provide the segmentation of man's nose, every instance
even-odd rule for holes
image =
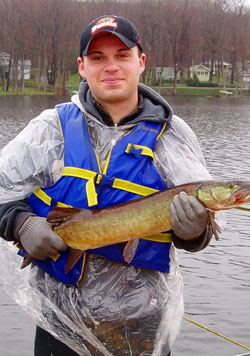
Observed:
[[[107,61],[105,68],[106,71],[115,71],[119,70],[119,67],[115,60],[116,59],[111,58],[110,57]]]

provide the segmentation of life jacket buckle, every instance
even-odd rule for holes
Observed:
[[[102,174],[102,176],[101,174],[102,178],[100,182],[98,183],[102,186],[108,187],[112,187],[113,185],[113,184],[115,177],[113,177],[108,175]]]
[[[52,210],[52,208],[57,206],[58,198],[54,196],[52,196],[51,199],[50,207]]]
[[[129,150],[127,153],[132,154],[138,159],[140,158],[143,151],[143,149],[141,148],[136,148],[132,143]]]

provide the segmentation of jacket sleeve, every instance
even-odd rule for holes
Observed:
[[[0,205],[0,236],[8,241],[15,241],[16,239],[17,233],[25,220],[31,215],[35,215],[31,207],[28,205],[27,200],[18,200],[20,201],[10,202]]]
[[[170,124],[159,139],[155,152],[156,164],[156,169],[168,187],[174,186],[191,182],[198,181],[211,180],[212,178],[206,167],[206,165],[199,143],[195,134],[187,124],[180,118],[174,115]],[[205,248],[209,243],[213,234],[210,226],[207,227],[201,236],[193,240],[183,240],[176,236],[174,236],[173,241],[175,247],[191,252],[196,252]]]
[[[63,151],[64,153],[63,140],[55,108],[43,111],[37,118],[30,121],[28,125],[11,141],[1,150],[0,155],[0,234],[3,239],[10,241],[14,241],[20,228],[27,217],[34,214],[27,202],[27,198],[35,189],[53,184],[55,180],[54,173],[57,166],[57,176],[61,172],[63,165]]]
[[[54,184],[56,178],[59,178],[63,168],[64,146],[58,118],[55,109],[50,109],[43,112],[36,118],[30,121],[28,125],[11,141],[0,151],[0,204],[4,204],[13,201],[18,201],[26,198],[36,189]]]
[[[201,234],[198,238],[191,240],[185,240],[181,239],[175,235],[173,237],[173,242],[175,247],[179,249],[183,249],[189,252],[197,252],[206,248],[208,245],[211,239],[213,234],[212,230],[210,226],[207,226],[205,230],[202,235]]]

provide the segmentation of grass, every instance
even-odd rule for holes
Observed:
[[[17,91],[13,91],[12,87],[9,88],[8,92],[5,91],[4,92],[2,87],[0,87],[0,95],[54,95],[54,92],[52,91],[39,91],[36,89],[29,87],[25,87],[25,91],[23,92],[20,91],[22,90]]]
[[[23,94],[19,88],[17,92],[13,92],[11,85],[8,92],[4,92],[2,83],[0,81],[0,95],[54,95],[62,93],[61,82],[62,84],[62,77],[57,80],[58,85],[55,87],[50,86],[44,82],[41,82],[41,91],[37,91],[37,69],[33,67],[32,72],[31,79],[25,81],[25,90]],[[224,96],[225,94],[220,93],[220,90],[223,90],[223,83],[219,82],[220,88],[213,88],[205,87],[207,88],[197,87],[187,87],[185,83],[177,83],[177,95],[203,96]],[[71,95],[77,90],[80,82],[80,76],[77,72],[69,74],[65,84],[67,93]],[[172,95],[173,91],[173,83],[164,83],[164,86],[161,87],[161,95]],[[229,90],[234,92],[234,97],[236,93],[235,84],[231,86],[230,82],[227,82],[227,88],[234,88]],[[243,95],[241,95],[239,89],[238,96],[246,96],[250,97],[250,90],[244,90]],[[159,87],[155,85],[154,89],[159,92]],[[47,90],[43,90],[45,86]],[[213,81],[216,82],[216,80]]]
[[[202,96],[218,96],[219,94],[219,90],[214,88],[197,88],[188,87],[184,88],[177,88],[177,94],[182,95]]]

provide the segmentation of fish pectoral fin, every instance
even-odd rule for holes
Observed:
[[[65,265],[65,273],[68,274],[78,261],[84,253],[84,251],[82,250],[71,248],[69,250],[68,258]]]
[[[216,222],[214,218],[215,213],[212,210],[208,209],[208,214],[213,233],[215,237],[215,240],[218,241],[219,239],[219,234],[223,232],[222,231],[220,227]]]
[[[13,244],[15,246],[20,250],[21,250],[25,252],[25,255],[24,255],[20,269],[23,269],[30,265],[34,258],[28,254],[27,253],[24,248],[21,242],[17,241],[14,241]]]
[[[129,263],[132,261],[135,255],[139,242],[139,238],[135,238],[127,242],[124,248],[123,253],[123,257],[126,262]]]
[[[73,208],[55,207],[51,209],[52,210],[48,213],[47,220],[48,222],[52,224],[58,224],[63,222],[67,220],[73,215],[80,212],[83,209]]]
[[[24,269],[25,268],[31,264],[34,258],[31,256],[27,254],[23,257],[23,259],[20,269]]]

